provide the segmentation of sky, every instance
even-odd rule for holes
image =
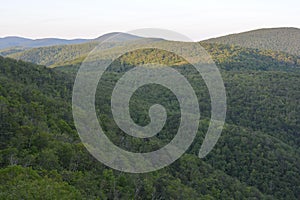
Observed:
[[[230,0],[167,0],[129,0],[53,0],[49,1],[41,0],[1,0],[0,15],[0,37],[11,36],[18,36],[36,39],[53,37],[70,39],[79,38],[95,38],[106,33],[118,31],[125,32],[141,28],[158,28],[171,30],[185,35],[195,41],[235,33],[261,28],[282,27],[293,27],[300,28],[300,1],[298,0]]]

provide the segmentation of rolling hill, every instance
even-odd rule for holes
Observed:
[[[231,64],[233,63],[236,58],[245,54],[244,57],[250,61],[255,60],[259,61],[260,58],[252,57],[250,56],[253,55],[258,54],[269,58],[271,64],[273,59],[283,63],[289,63],[290,66],[300,62],[298,51],[300,54],[300,44],[299,46],[300,33],[299,29],[293,28],[279,28],[275,29],[264,29],[226,36],[208,40],[201,42],[201,45],[217,60],[224,62],[229,59]],[[82,44],[68,45],[60,45],[56,46],[35,48],[26,50],[17,48],[13,49],[3,50],[0,53],[4,56],[44,65],[50,67],[78,65],[82,62],[89,52],[98,45],[98,43],[120,33],[109,33],[93,40]],[[147,39],[132,35],[121,33],[121,37],[119,36],[107,43],[104,49],[111,52],[114,51],[118,52],[118,46],[133,45],[136,43],[148,41],[149,42],[157,41],[158,42],[165,42],[160,39]],[[225,58],[224,53],[220,54],[224,49],[229,53]],[[209,43],[220,44],[211,46]],[[287,70],[291,69],[293,67],[288,67]],[[238,50],[238,46],[243,47]],[[246,63],[244,62],[240,67],[241,67]]]
[[[271,28],[267,29],[262,29],[230,35],[212,39],[206,40],[203,42],[214,43],[224,44],[231,45],[235,45],[248,48],[262,49],[266,50],[281,51],[294,55],[300,56],[300,29],[296,28]]]

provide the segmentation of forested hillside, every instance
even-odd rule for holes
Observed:
[[[72,88],[76,70],[82,60],[60,68],[53,69],[7,58],[0,57],[0,104],[1,116],[0,199],[30,199],[34,198],[53,199],[300,199],[300,139],[300,108],[299,104],[300,94],[299,58],[289,54],[222,45],[204,44],[205,49],[212,54],[217,65],[221,70],[227,93],[228,109],[225,128],[215,148],[205,159],[199,159],[197,154],[208,126],[210,114],[210,102],[208,92],[204,82],[194,69],[182,59],[168,53],[154,49],[142,50],[129,53],[116,60],[104,75],[98,86],[96,101],[97,114],[109,138],[120,147],[133,151],[144,152],[159,148],[169,142],[176,132],[180,115],[177,101],[170,91],[158,86],[148,86],[140,88],[132,98],[131,105],[138,109],[131,110],[134,121],[141,125],[149,123],[148,110],[155,103],[162,103],[169,113],[165,129],[157,136],[146,141],[129,137],[119,129],[112,118],[110,107],[110,94],[117,80],[129,69],[142,62],[164,63],[172,66],[186,77],[194,88],[199,100],[201,115],[200,127],[195,141],[186,154],[170,166],[155,172],[144,174],[128,174],[109,169],[91,156],[80,141],[72,121],[71,98]],[[70,46],[67,57],[82,48]],[[74,53],[74,57],[82,56]],[[93,47],[87,46],[86,51]]]
[[[225,44],[251,48],[278,51],[282,51],[291,54],[300,56],[300,29],[294,28],[272,28],[270,29],[262,29],[246,32],[215,38],[204,41],[204,42],[213,43]]]

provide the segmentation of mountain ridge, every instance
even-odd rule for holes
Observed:
[[[239,46],[253,48],[259,48],[258,44],[265,45],[266,41],[262,41],[262,39],[267,39],[270,41],[276,39],[281,39],[282,36],[296,36],[299,42],[300,40],[300,29],[295,27],[279,27],[277,28],[263,28],[246,31],[230,34],[218,37],[213,37],[199,42],[203,42],[208,43],[233,44]],[[52,38],[48,38],[32,39],[24,37],[16,36],[9,36],[0,38],[0,49],[15,47],[27,47],[31,48],[49,46],[64,45],[73,44],[77,44],[94,41],[103,41],[111,37],[118,35],[117,42],[134,40],[146,38],[135,35],[123,32],[109,32],[93,39],[86,39],[80,38],[74,39]],[[245,44],[245,40],[250,40],[253,45]],[[278,49],[270,48],[270,50],[275,50],[282,51],[282,49]],[[292,40],[289,44],[295,44]],[[244,39],[244,43],[240,41]],[[271,32],[274,35],[270,35]]]
[[[142,39],[143,37],[138,36],[122,32],[111,32],[104,34],[92,40],[97,41],[104,41],[110,38],[112,39],[109,39],[115,42],[118,41],[120,42],[133,40]]]
[[[99,42],[104,41],[110,38],[111,38],[110,41],[115,42],[133,41],[134,40],[144,39],[144,37],[137,36],[132,34],[120,32],[110,32],[93,39],[84,39],[80,38],[74,39],[52,38],[48,38],[32,39],[23,37],[15,36],[9,36],[1,38],[0,39],[0,50],[12,48],[16,47],[31,48],[47,47],[52,46],[64,45],[79,44],[96,41]],[[115,38],[114,39],[115,36],[119,36]]]
[[[265,28],[259,29],[238,33],[223,36],[202,41],[208,43],[214,43],[230,45],[234,45],[248,48],[261,49],[267,50],[280,51],[288,53],[294,55],[300,56],[300,29],[293,27],[280,27],[278,28]]]
[[[14,47],[25,47],[30,48],[48,46],[61,45],[74,44],[78,44],[83,43],[89,41],[88,39],[68,39],[52,38],[32,39],[16,36],[10,36],[6,37],[0,38],[0,49],[2,49]]]

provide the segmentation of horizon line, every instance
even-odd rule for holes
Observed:
[[[18,38],[33,40],[54,39],[69,40],[91,40],[96,39],[102,36],[113,33],[127,33],[131,35],[134,35],[134,34],[129,33],[125,31],[113,31],[109,32],[106,32],[95,37],[86,37],[88,38],[82,37],[74,37],[66,38],[57,36],[45,37],[38,37],[34,38],[18,35],[8,35],[0,36],[0,39],[13,38],[13,37]],[[261,30],[268,29],[299,29],[300,31],[300,28],[296,27],[289,26],[285,27],[263,27],[252,29],[244,30],[242,31],[230,32],[219,34],[212,36],[208,36],[203,38],[199,40],[195,40],[195,42],[199,42],[207,40],[221,37],[238,34],[244,33]],[[135,35],[135,36],[139,36],[137,35]],[[165,38],[160,38],[163,39]]]

